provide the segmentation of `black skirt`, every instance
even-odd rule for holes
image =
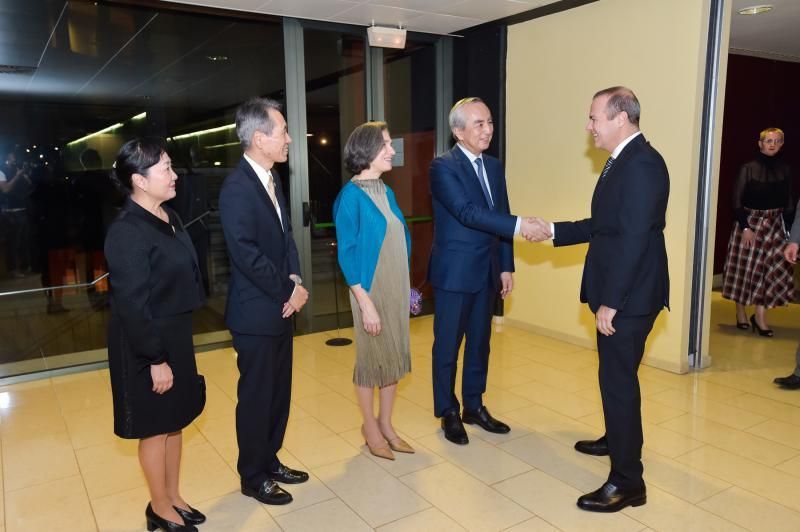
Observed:
[[[135,439],[176,432],[188,426],[203,410],[205,403],[205,384],[202,376],[197,371],[192,336],[192,312],[153,320],[161,332],[165,350],[169,354],[167,362],[172,370],[174,379],[173,387],[162,395],[152,391],[152,381],[149,364],[143,364],[141,358],[137,357],[130,338],[127,338],[118,317],[112,315],[109,325],[108,338],[109,367],[112,389],[114,416],[114,433],[121,437]]]

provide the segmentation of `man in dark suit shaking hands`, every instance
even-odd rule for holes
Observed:
[[[587,129],[593,137],[595,146],[611,153],[596,185],[591,205],[591,217],[580,221],[554,223],[553,235],[555,247],[589,242],[582,279],[580,297],[596,316],[597,342],[599,357],[599,380],[607,434],[597,440],[576,442],[575,448],[580,452],[593,455],[610,455],[611,473],[601,488],[578,499],[578,506],[586,511],[615,512],[627,507],[645,504],[646,498],[641,452],[643,442],[638,368],[643,356],[646,339],[661,308],[668,307],[669,285],[667,257],[663,232],[669,192],[669,175],[663,158],[645,139],[639,129],[640,105],[634,93],[625,87],[614,87],[597,92],[592,101]]]
[[[435,291],[434,343],[432,352],[433,366],[434,412],[441,420],[445,437],[453,443],[468,444],[455,391],[458,352],[462,341],[466,336],[462,377],[463,423],[478,425],[489,432],[508,433],[509,426],[492,417],[481,400],[486,388],[492,308],[497,292],[504,298],[512,292],[514,264],[512,240],[515,234],[544,238],[550,234],[530,221],[510,214],[504,170],[500,161],[483,153],[489,146],[493,135],[493,123],[490,110],[478,97],[461,99],[450,111],[449,124],[457,144],[448,152],[434,159],[429,167],[434,219],[434,240],[430,260],[428,278]]]
[[[231,268],[226,310],[226,322],[232,334],[239,372],[236,430],[239,453],[237,468],[240,475],[242,493],[266,504],[288,504],[293,497],[276,483],[296,484],[308,480],[308,473],[291,469],[280,463],[276,455],[282,444],[289,416],[292,373],[292,352],[293,332],[291,315],[300,310],[307,301],[308,293],[302,286],[297,249],[293,238],[289,214],[279,179],[272,165],[287,161],[290,136],[278,102],[264,98],[254,98],[242,104],[236,111],[236,131],[245,153],[234,170],[224,181],[219,198],[219,207]]]

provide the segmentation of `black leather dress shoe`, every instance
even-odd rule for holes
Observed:
[[[646,504],[646,490],[644,486],[637,489],[622,489],[606,481],[602,487],[595,491],[580,497],[577,502],[578,507],[584,510],[594,512],[603,512],[607,513],[620,511],[628,506],[640,506]]]
[[[150,503],[148,503],[145,513],[146,519],[146,526],[148,531],[152,532],[158,529],[167,532],[196,532],[199,530],[193,525],[188,523],[182,524],[176,523],[163,518],[154,512]]]
[[[292,484],[299,484],[305,482],[309,479],[308,473],[301,471],[292,469],[280,463],[277,470],[273,472],[269,472],[268,475],[269,479],[279,483]]]
[[[461,445],[468,444],[469,442],[467,434],[465,430],[458,412],[452,412],[442,416],[441,425],[446,439],[454,443]]]
[[[196,509],[190,506],[188,511],[176,506],[172,506],[181,517],[186,524],[197,525],[204,523],[206,520],[206,516],[202,513]]]
[[[606,436],[603,436],[596,440],[583,440],[575,443],[574,448],[581,453],[596,456],[605,456],[609,455],[608,446]]]
[[[795,390],[800,388],[800,376],[799,376],[793,374],[786,377],[781,377],[775,378],[773,382],[778,385],[782,388]]]
[[[251,497],[265,504],[276,505],[282,505],[290,503],[293,499],[291,495],[279,486],[273,480],[266,480],[256,490],[242,484],[241,491],[244,495]]]
[[[462,417],[463,422],[469,424],[477,424],[485,430],[492,433],[503,434],[510,432],[510,427],[506,424],[492,417],[485,406],[481,406],[478,410],[470,410],[464,409]]]

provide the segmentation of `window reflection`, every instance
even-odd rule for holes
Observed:
[[[0,376],[104,359],[107,281],[101,278],[106,270],[102,247],[106,230],[123,199],[107,177],[120,145],[136,135],[165,136],[179,179],[174,208],[179,212],[199,252],[209,304],[195,315],[196,341],[215,341],[214,332],[226,330],[222,320],[229,265],[215,207],[221,182],[242,154],[232,125],[237,104],[255,95],[284,99],[283,37],[280,23],[84,2],[10,0],[3,3],[5,52],[11,73],[0,75],[0,229],[0,340]]]

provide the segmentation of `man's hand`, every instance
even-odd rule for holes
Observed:
[[[308,292],[302,285],[296,284],[292,295],[289,300],[285,304],[284,303],[282,317],[287,318],[296,312],[299,312],[301,308],[305,305],[308,299]]]
[[[550,228],[550,223],[538,217],[528,217],[521,220],[520,232],[523,237],[532,242],[540,242],[552,238],[552,234]]]
[[[798,249],[800,248],[800,244],[792,242],[787,245],[784,249],[783,254],[786,260],[793,264],[795,264],[797,260],[798,254]]]
[[[747,230],[743,230],[742,235],[741,243],[743,248],[748,249],[754,246],[756,242],[755,232],[749,229],[745,229]]]
[[[150,366],[151,376],[153,384],[152,391],[158,394],[162,394],[172,388],[173,384],[173,374],[170,367],[166,362],[161,363]]]
[[[504,299],[510,294],[513,289],[513,277],[511,272],[503,272],[500,274],[501,286],[501,290],[500,294],[502,299]]]
[[[380,317],[374,305],[369,297],[364,297],[359,303],[362,316],[363,327],[368,334],[372,336],[376,336],[380,334],[381,330],[381,324]]]
[[[615,330],[612,324],[613,319],[617,312],[617,310],[608,307],[604,305],[601,305],[596,314],[596,329],[602,334],[606,336],[610,336],[614,334]]]

